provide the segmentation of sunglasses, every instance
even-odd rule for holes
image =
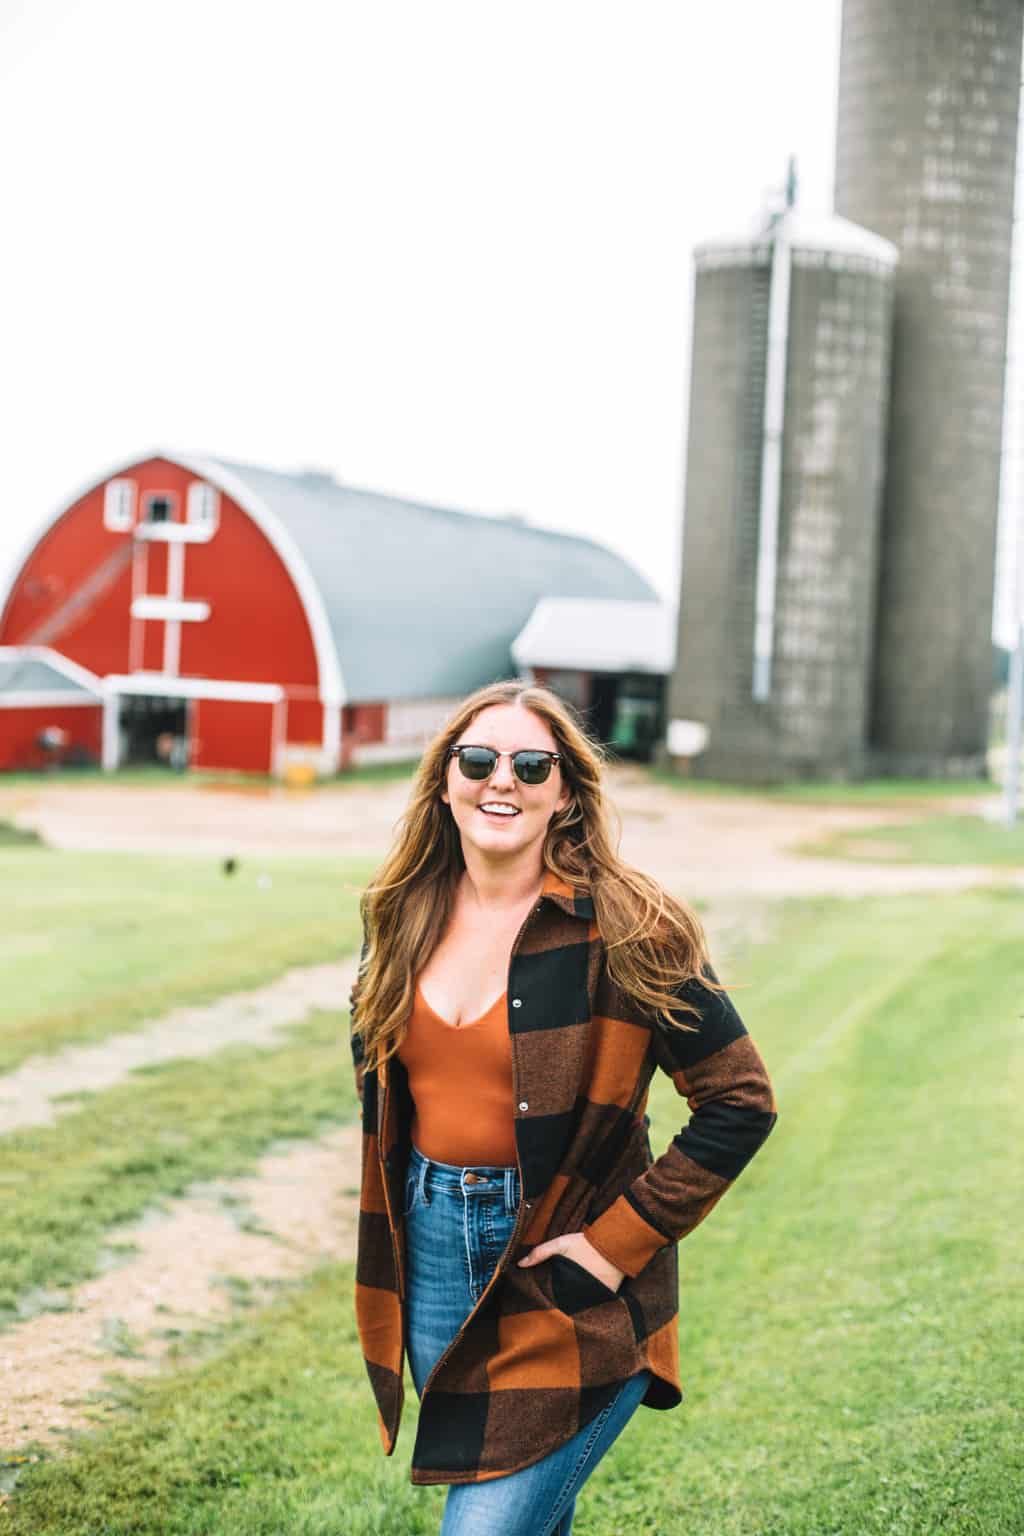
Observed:
[[[539,785],[548,779],[553,764],[561,761],[561,754],[542,750],[521,749],[513,753],[500,753],[490,747],[465,745],[450,747],[448,756],[456,756],[461,774],[467,779],[481,781],[490,777],[501,757],[510,757],[514,773],[522,783],[529,785]]]

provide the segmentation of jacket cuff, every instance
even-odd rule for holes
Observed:
[[[584,1236],[606,1259],[630,1277],[635,1277],[658,1251],[668,1245],[665,1236],[642,1217],[625,1195],[621,1195],[604,1213],[582,1229]]]

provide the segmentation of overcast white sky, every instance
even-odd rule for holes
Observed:
[[[671,0],[524,0],[500,6],[483,0],[174,0],[0,0],[0,195],[4,224],[0,289],[0,588],[33,531],[57,507],[114,463],[160,446],[284,467],[324,467],[349,482],[474,511],[519,511],[537,523],[593,535],[629,556],[670,600],[677,598],[693,244],[749,218],[782,180],[788,153],[799,155],[802,204],[811,211],[830,208],[840,0],[721,0],[702,5]]]

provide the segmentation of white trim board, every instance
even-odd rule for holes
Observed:
[[[152,543],[164,542],[171,545],[209,542],[214,535],[215,530],[212,526],[174,522],[158,522],[156,523],[137,523],[133,531],[133,536],[141,542]]]
[[[216,679],[171,676],[161,673],[138,672],[130,675],[108,675],[103,681],[108,693],[120,695],[154,696],[246,702],[275,703],[285,697],[285,690],[281,685]]]
[[[211,609],[207,602],[200,600],[187,600],[165,596],[156,595],[136,597],[131,604],[131,617],[149,620],[201,621],[208,619]]]
[[[103,696],[91,697],[80,693],[40,692],[26,691],[22,693],[0,694],[0,709],[19,709],[85,707],[102,708],[104,703]]]

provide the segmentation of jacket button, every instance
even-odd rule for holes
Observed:
[[[527,1111],[529,1107],[528,1101],[521,1101],[518,1106],[520,1111],[523,1112]]]
[[[514,998],[512,1001],[512,1006],[515,1008],[520,1008],[522,1005],[522,1001],[518,998]]]

